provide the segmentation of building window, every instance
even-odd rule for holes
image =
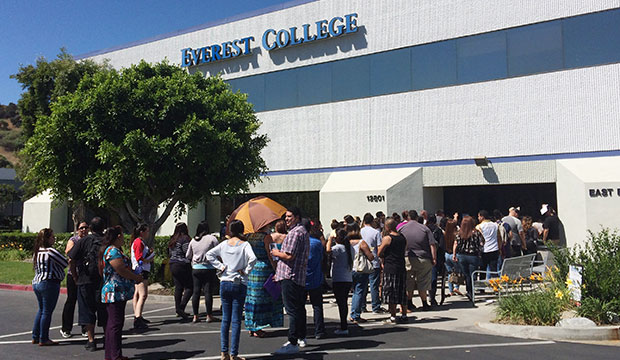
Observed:
[[[506,40],[506,33],[503,31],[462,38],[457,40],[457,56],[458,80],[459,84],[478,82],[499,79],[507,77]]]
[[[539,24],[507,30],[508,77],[518,76],[553,71],[563,69],[562,26],[561,21],[554,21],[546,23]]]
[[[565,59],[565,66],[568,68],[582,67],[616,62],[620,61],[620,38],[619,34],[620,26],[620,10],[614,10],[593,14],[569,18],[563,20]]]
[[[418,90],[453,85],[457,83],[457,65],[456,44],[456,40],[449,40],[415,47],[411,48],[412,66],[413,89]]]

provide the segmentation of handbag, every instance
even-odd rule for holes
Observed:
[[[373,273],[374,271],[374,267],[372,263],[363,252],[361,249],[360,249],[355,256],[353,263],[353,270],[359,273],[368,274]]]
[[[466,281],[465,276],[465,274],[461,273],[452,272],[449,277],[449,282],[456,285],[465,285]]]
[[[275,274],[271,273],[263,285],[264,288],[270,295],[274,300],[278,300],[281,296],[282,291],[279,283],[273,280]]]

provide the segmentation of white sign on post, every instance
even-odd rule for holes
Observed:
[[[580,302],[581,300],[582,276],[583,270],[583,266],[579,265],[569,265],[568,281],[567,279],[568,291],[570,292],[571,296],[575,301]]]

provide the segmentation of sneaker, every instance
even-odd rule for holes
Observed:
[[[298,339],[298,344],[299,348],[305,348],[307,344],[307,343],[306,339],[300,339],[299,341]]]
[[[71,338],[72,336],[71,332],[69,331],[66,332],[61,329],[60,331],[61,337],[67,339],[67,338]]]
[[[407,304],[407,307],[408,311],[413,311],[417,308],[416,307],[413,303],[412,300],[409,300]]]
[[[408,323],[408,317],[405,315],[403,315],[397,318],[396,319],[396,323],[400,324],[404,324]]]
[[[320,333],[315,335],[315,339],[317,339],[317,340],[325,338],[326,335],[324,333]]]
[[[88,341],[84,348],[88,351],[92,352],[96,351],[97,347],[96,348],[96,344],[93,340],[93,342]]]
[[[294,345],[289,342],[287,342],[280,348],[273,353],[276,354],[280,355],[285,354],[295,354],[299,352],[299,347],[298,345]]]
[[[83,329],[81,333],[81,336],[84,337],[88,337],[88,333],[87,331]]]
[[[373,313],[376,314],[382,314],[388,312],[386,309],[380,307],[379,309],[375,310],[373,310]]]
[[[335,330],[334,331],[334,335],[341,336],[348,336],[349,332],[348,329],[343,330],[341,329],[337,329]]]
[[[389,318],[384,320],[384,323],[389,324],[393,324],[397,323],[397,319],[395,317],[391,316]]]
[[[134,318],[133,327],[135,329],[146,329],[148,328],[147,324],[143,322],[140,318]]]
[[[432,307],[436,307],[440,305],[438,303],[435,299],[431,299],[430,304]]]
[[[141,316],[138,318],[143,322],[147,324],[148,324],[152,321],[150,321]]]

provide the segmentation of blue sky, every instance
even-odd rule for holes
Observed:
[[[37,58],[42,56],[49,60],[53,60],[59,52],[61,47],[65,47],[74,56],[184,29],[217,20],[289,2],[291,0],[219,0],[177,1],[153,0],[149,1],[119,0],[0,0],[0,104],[16,103],[22,92],[21,86],[8,76],[17,72],[20,64],[34,64]]]

